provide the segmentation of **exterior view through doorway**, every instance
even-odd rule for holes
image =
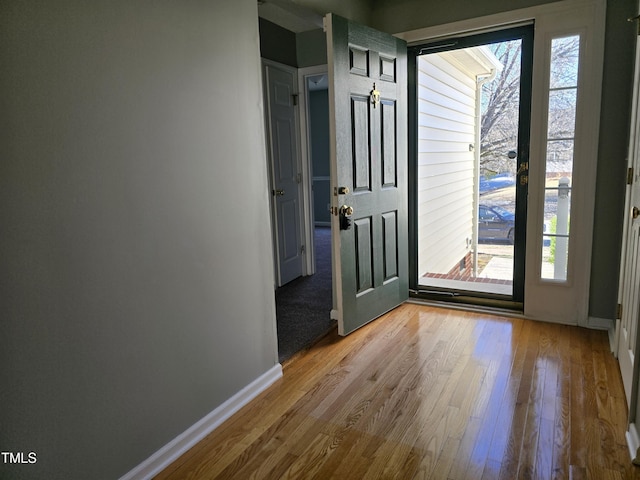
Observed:
[[[423,295],[441,299],[443,296],[498,300],[511,307],[521,309],[524,296],[524,248],[528,178],[533,25],[498,31],[412,47],[414,72],[409,73],[415,80],[413,125],[415,156],[414,208],[416,255],[414,266],[417,278],[417,290]]]

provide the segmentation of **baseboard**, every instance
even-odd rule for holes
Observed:
[[[626,433],[627,444],[629,449],[630,456],[634,465],[639,465],[640,463],[638,456],[640,447],[640,436],[635,423],[631,423],[627,432]]]
[[[136,467],[120,478],[120,480],[147,480],[158,474],[239,410],[276,381],[282,377],[282,365],[277,364],[237,393],[148,458]]]
[[[614,320],[596,317],[589,316],[587,320],[587,327],[592,329],[605,330],[609,330],[614,328]]]

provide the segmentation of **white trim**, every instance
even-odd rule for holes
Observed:
[[[610,319],[589,316],[586,327],[597,330],[605,330],[609,331],[614,329],[615,325],[614,320]]]
[[[426,40],[432,40],[496,30],[496,29],[513,27],[534,21],[537,17],[545,15],[553,16],[567,11],[580,10],[586,5],[592,4],[594,0],[565,0],[551,3],[474,18],[448,24],[426,27],[394,34],[394,36],[405,40],[409,46],[422,43]]]
[[[614,324],[615,324],[613,328],[608,330],[608,334],[611,351],[614,357],[618,359],[619,334],[619,328],[620,320],[615,320]]]
[[[315,257],[314,228],[312,174],[310,148],[309,149],[310,141],[308,100],[309,94],[308,86],[306,80],[308,76],[323,74],[327,74],[327,64],[301,68],[297,69],[299,98],[298,107],[299,109],[300,155],[302,167],[302,177],[304,210],[304,233],[307,257],[306,255],[307,276],[315,273]]]
[[[630,457],[634,465],[640,465],[640,457],[639,453],[640,445],[640,436],[635,423],[631,423],[627,432],[626,431],[626,435],[627,444],[629,449]]]
[[[160,473],[173,462],[190,449],[244,406],[282,377],[282,366],[278,363],[273,367],[248,385],[164,446],[136,467],[121,477],[120,480],[144,480],[149,479]]]

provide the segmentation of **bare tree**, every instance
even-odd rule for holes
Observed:
[[[481,174],[488,176],[498,173],[516,173],[516,161],[508,158],[508,152],[517,150],[520,92],[521,40],[514,40],[487,45],[502,64],[503,69],[493,81],[486,83],[483,87],[481,130]],[[579,52],[578,36],[558,40],[554,46],[550,80],[549,139],[554,141],[549,146],[552,161],[562,162],[566,156],[567,149],[571,149],[575,118],[575,89],[571,89],[577,82],[577,59]]]

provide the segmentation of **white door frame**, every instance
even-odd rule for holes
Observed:
[[[616,319],[616,341],[615,352],[618,357],[628,402],[629,414],[628,419],[629,423],[626,438],[633,464],[640,465],[640,428],[637,423],[640,416],[639,374],[640,370],[637,357],[638,351],[639,330],[637,327],[638,317],[638,293],[634,291],[636,285],[629,285],[630,278],[637,280],[636,264],[633,263],[637,240],[635,236],[631,237],[634,227],[631,212],[632,208],[636,206],[640,177],[638,165],[640,161],[640,81],[640,49],[636,47],[635,67],[630,134],[628,152],[628,168],[633,168],[633,175],[630,176],[626,191],[622,252],[620,266],[620,279],[618,295],[618,301],[622,308],[620,319]],[[627,345],[623,343],[623,322],[628,320],[631,313],[631,320],[636,322],[634,351],[630,355]],[[640,47],[640,36],[637,40],[637,47]]]
[[[569,268],[567,282],[548,281],[541,278],[540,272],[543,227],[545,170],[540,162],[530,162],[524,316],[529,318],[560,323],[602,328],[610,325],[596,325],[588,315],[594,204],[602,74],[604,51],[604,22],[606,11],[606,0],[565,0],[518,10],[397,34],[412,46],[432,40],[513,26],[526,22],[535,21],[530,158],[546,158],[546,85],[549,74],[549,43],[552,37],[578,33],[584,36],[588,53],[581,52],[580,116],[576,125],[576,161],[574,165],[574,184],[581,187],[574,189],[573,204],[579,207],[572,209],[571,227],[572,238]]]
[[[323,74],[327,74],[328,68],[326,64],[298,69],[298,81],[299,101],[300,147],[302,167],[302,173],[304,216],[304,222],[305,228],[304,233],[305,245],[307,245],[306,254],[306,263],[307,275],[314,274],[316,270],[315,259],[314,228],[314,214],[312,164],[310,149],[309,91],[307,77]]]

